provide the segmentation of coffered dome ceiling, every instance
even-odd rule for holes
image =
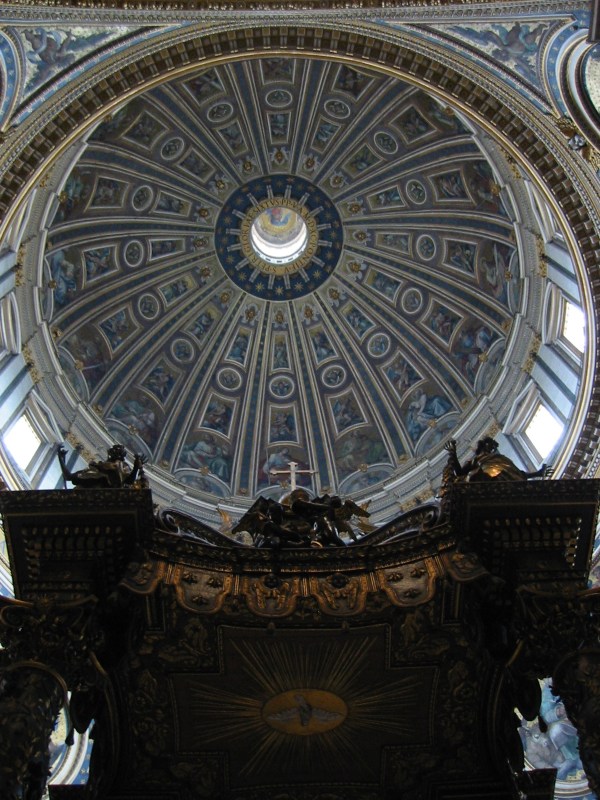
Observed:
[[[397,480],[423,458],[443,463],[443,442],[457,431],[484,430],[495,421],[482,402],[498,408],[514,391],[523,372],[506,353],[526,353],[531,334],[522,321],[539,313],[539,290],[524,287],[523,234],[515,223],[531,215],[511,186],[507,162],[484,134],[454,110],[422,90],[389,76],[347,63],[306,58],[274,57],[237,61],[172,79],[134,98],[93,130],[51,209],[45,249],[45,315],[54,331],[60,364],[76,395],[95,410],[111,437],[140,452],[198,499],[246,504],[257,492],[281,491],[272,472],[294,460],[305,473],[298,480],[318,491],[365,494]]]

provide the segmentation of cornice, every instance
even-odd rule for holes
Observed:
[[[106,23],[118,19],[121,24],[157,24],[195,22],[199,20],[236,19],[245,12],[255,21],[265,12],[264,22],[272,22],[275,14],[280,20],[301,17],[308,25],[315,22],[315,12],[331,19],[378,19],[384,21],[418,22],[460,19],[512,18],[516,16],[565,15],[565,5],[558,0],[539,0],[533,4],[519,0],[506,0],[502,2],[474,2],[470,0],[436,0],[435,4],[428,1],[390,2],[383,0],[279,0],[182,0],[175,2],[160,0],[87,0],[75,3],[71,0],[14,0],[2,8],[2,21],[16,23],[28,21]],[[587,11],[586,3],[567,12]]]

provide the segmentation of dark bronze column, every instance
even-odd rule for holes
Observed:
[[[582,763],[587,775],[590,787],[596,796],[600,796],[600,647],[584,648],[567,656],[558,666],[553,677],[553,692],[561,697],[569,718],[578,730],[579,738],[579,751]],[[600,606],[600,592],[597,597]]]
[[[95,654],[102,645],[103,638],[95,623],[96,599],[92,598],[61,604],[48,601],[29,602],[0,598],[0,699],[0,796],[5,800],[42,800],[49,772],[49,743],[60,709],[65,706],[70,722],[67,743],[71,743],[73,727],[81,732],[89,726],[94,704],[89,698],[98,698],[103,675]],[[71,719],[71,706],[76,712]],[[70,704],[68,691],[72,694]]]

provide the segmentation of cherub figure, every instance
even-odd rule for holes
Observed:
[[[269,498],[259,497],[253,505],[232,530],[233,535],[247,530],[252,536],[255,546],[276,548],[285,547],[316,547],[345,546],[346,542],[341,538],[340,533],[346,533],[358,541],[348,521],[354,516],[369,517],[368,511],[349,500],[343,501],[339,497],[326,495],[312,499],[304,488],[296,488],[280,503]]]
[[[367,510],[368,503],[362,506],[349,499],[342,501],[337,497],[330,497],[328,494],[316,499],[317,501],[329,505],[329,510],[328,515],[331,519],[331,525],[335,530],[337,535],[345,533],[356,543],[359,540],[354,529],[349,521],[354,517],[359,517],[358,527],[364,532],[369,532],[375,528],[363,521],[371,515]]]

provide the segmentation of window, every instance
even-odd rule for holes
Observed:
[[[552,414],[545,406],[540,403],[533,415],[525,430],[525,435],[542,459],[546,458],[552,451],[563,433],[564,425],[552,415]]]
[[[23,415],[16,421],[2,437],[3,442],[14,462],[25,472],[27,472],[42,443],[40,438],[32,426],[27,416]]]
[[[563,330],[563,337],[577,350],[583,353],[585,346],[585,317],[582,309],[570,302],[565,302],[565,308]]]
[[[9,561],[4,531],[0,522],[0,596],[14,597],[12,579],[10,571]]]

